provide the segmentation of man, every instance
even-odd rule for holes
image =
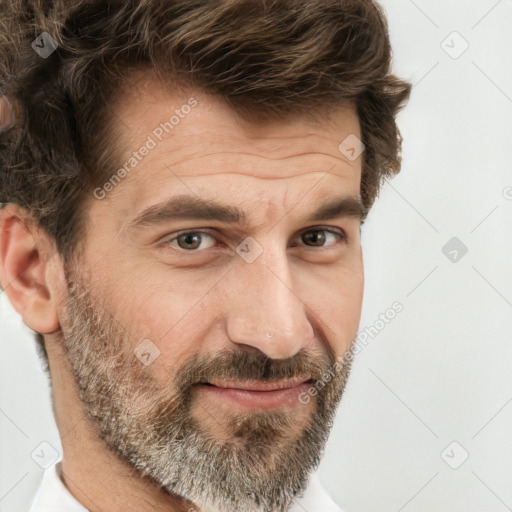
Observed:
[[[370,0],[157,0],[45,2],[8,0],[2,16],[2,61],[0,89],[14,106],[15,122],[0,134],[1,162],[0,279],[6,294],[27,325],[36,332],[41,356],[48,361],[54,412],[62,442],[63,458],[47,471],[31,511],[267,511],[339,511],[314,476],[350,371],[352,341],[356,338],[363,294],[363,265],[359,230],[383,180],[399,171],[401,139],[394,118],[410,94],[410,86],[390,73],[390,48],[385,17],[379,6]]]

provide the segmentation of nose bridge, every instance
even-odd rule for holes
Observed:
[[[251,263],[239,261],[233,275],[229,295],[229,308],[227,324],[228,336],[233,343],[248,345],[257,348],[271,358],[282,359],[291,357],[312,340],[313,330],[306,316],[304,302],[295,294],[286,250],[277,248],[274,240],[274,247],[264,249],[258,258]]]

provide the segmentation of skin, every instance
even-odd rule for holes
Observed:
[[[349,162],[337,147],[349,134],[361,135],[355,106],[346,104],[318,123],[302,117],[291,121],[256,124],[243,121],[219,100],[198,91],[171,93],[153,79],[140,79],[129,94],[122,95],[114,110],[121,120],[118,140],[126,161],[161,121],[194,96],[198,104],[102,201],[91,196],[86,204],[88,224],[78,271],[91,294],[130,335],[131,340],[151,339],[161,350],[160,358],[144,369],[162,385],[193,356],[234,349],[261,354],[272,359],[287,359],[304,350],[325,358],[330,353],[340,357],[357,335],[364,287],[363,264],[360,236],[360,219],[351,216],[310,224],[303,220],[332,195],[360,196],[361,158]],[[63,344],[64,306],[68,296],[62,260],[48,237],[30,221],[26,211],[12,204],[0,212],[0,280],[11,302],[28,326],[45,335],[52,381],[54,410],[63,448],[63,479],[71,493],[90,510],[188,511],[192,504],[163,492],[158,486],[134,473],[133,468],[112,454],[89,426]],[[247,228],[204,220],[181,220],[130,230],[130,221],[150,205],[184,192],[242,207],[251,225]],[[204,428],[218,439],[229,439],[228,420],[233,414],[233,404],[197,392],[191,409]],[[204,229],[212,235],[203,238],[202,249],[193,253],[165,243],[178,231]],[[300,235],[306,228],[313,231],[329,228],[344,230],[349,240],[344,242],[327,233],[326,248],[306,246]],[[264,251],[249,265],[234,250],[247,236],[255,239]],[[301,431],[314,408],[293,402],[283,406],[294,418],[294,429]]]

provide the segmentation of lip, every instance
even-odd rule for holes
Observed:
[[[264,382],[255,380],[251,380],[239,382],[235,381],[218,381],[214,380],[199,385],[199,389],[213,399],[231,403],[248,409],[260,408],[260,409],[277,407],[299,403],[298,398],[300,394],[306,391],[311,386],[312,380],[309,378],[296,378],[296,379],[271,382]]]

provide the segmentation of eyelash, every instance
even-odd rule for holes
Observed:
[[[298,236],[300,237],[305,234],[313,232],[319,232],[323,231],[339,237],[339,242],[344,243],[348,243],[348,238],[345,231],[326,227],[320,227],[312,229],[310,228],[302,232]],[[177,240],[180,236],[188,234],[205,234],[215,238],[215,237],[211,232],[204,230],[198,229],[196,230],[187,230],[178,232],[170,239],[165,240],[162,244],[164,246],[171,246],[171,243]],[[198,253],[206,251],[207,249],[200,250],[198,249],[187,250],[178,247],[176,250],[187,253]],[[332,244],[331,246],[317,246],[319,247],[303,245],[307,248],[312,249],[327,249],[336,244]],[[215,248],[213,247],[209,249]]]

